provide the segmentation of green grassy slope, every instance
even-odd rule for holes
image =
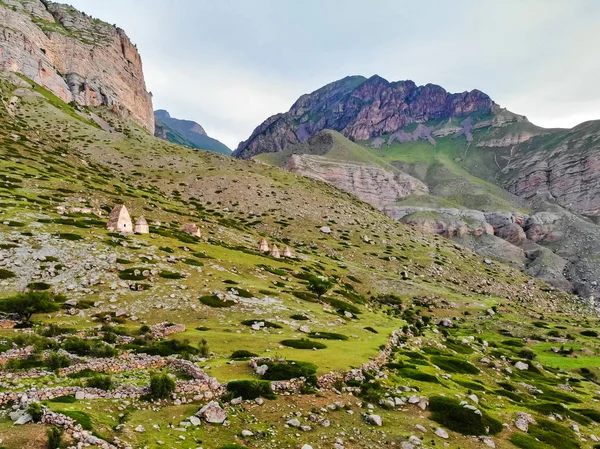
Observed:
[[[366,381],[337,384],[343,395],[327,390],[280,397],[261,406],[252,402],[229,408],[230,426],[201,425],[183,432],[176,429],[181,421],[197,411],[204,401],[151,403],[135,400],[91,400],[45,404],[53,410],[86,413],[95,434],[110,440],[115,437],[137,447],[196,447],[219,448],[231,442],[250,448],[296,448],[305,443],[318,447],[331,447],[340,430],[359,429],[353,440],[345,437],[345,448],[371,448],[374,440],[399,443],[415,432],[414,424],[437,427],[430,414],[413,405],[391,408],[383,402],[387,397],[417,394],[431,398],[440,394],[465,398],[474,391],[481,399],[481,409],[502,422],[511,422],[514,411],[526,410],[542,420],[547,413],[533,408],[543,402],[555,404],[567,400],[569,408],[597,409],[594,384],[580,368],[593,367],[597,360],[596,340],[579,332],[599,325],[596,319],[583,319],[586,309],[572,298],[501,264],[484,264],[481,257],[438,236],[420,234],[336,188],[262,164],[236,160],[212,153],[192,151],[151,137],[131,123],[121,123],[107,110],[96,111],[123,132],[109,134],[91,125],[68,105],[55,106],[42,97],[23,97],[13,114],[0,113],[0,251],[4,267],[17,276],[0,280],[0,299],[28,289],[31,282],[48,282],[50,290],[80,301],[81,307],[74,315],[63,311],[33,315],[33,330],[43,343],[60,349],[72,331],[94,340],[105,317],[121,309],[128,313],[113,321],[117,331],[139,339],[142,325],[167,321],[186,324],[186,331],[168,338],[197,349],[207,342],[207,358],[196,362],[219,380],[257,379],[246,361],[229,362],[232,351],[242,349],[261,355],[315,363],[318,374],[355,368],[375,356],[393,330],[404,328],[403,348],[396,348],[382,374],[368,371]],[[151,235],[116,236],[105,229],[107,210],[123,201],[134,217],[144,214],[151,225]],[[44,430],[37,424],[15,427],[4,414],[0,417],[0,434],[7,448],[45,448]],[[308,324],[312,331],[343,333],[348,340],[312,339],[327,345],[318,351],[295,349],[281,344],[283,340],[300,338],[299,324]],[[49,375],[17,381],[0,380],[0,392],[25,390],[50,384],[81,385],[83,380]],[[314,424],[308,432],[284,426],[292,411],[328,417],[331,427]],[[263,236],[282,247],[289,243],[299,259],[276,259],[256,252],[256,243]],[[228,308],[213,308],[198,298],[227,292],[230,287],[250,293]],[[307,295],[307,276],[324,275],[335,283],[321,301]],[[146,385],[151,373],[135,371],[112,376],[116,384]],[[449,428],[448,448],[477,448],[480,442]],[[0,352],[29,342],[13,330],[0,330]],[[538,357],[544,366],[536,372],[505,371],[517,360]],[[396,162],[352,146],[335,149],[358,161],[377,157],[384,164]],[[547,339],[551,330],[575,350],[572,355],[551,352]],[[366,402],[385,420],[382,429],[365,424]],[[85,213],[58,214],[57,207],[86,207],[105,211],[101,217]],[[241,322],[250,319],[268,320],[282,327],[256,331]],[[201,227],[202,239],[180,233],[182,223],[195,222]],[[130,290],[126,278],[138,267],[144,290]],[[457,360],[475,364],[481,373],[455,373]],[[498,447],[511,447],[512,430],[494,436]],[[51,323],[63,327],[60,337],[40,337]],[[14,86],[1,80],[0,89],[3,102],[11,96]],[[508,382],[519,390],[511,397],[503,395],[499,382]],[[518,382],[527,382],[546,392],[539,399]],[[568,380],[576,391],[561,396],[556,391]],[[446,330],[436,325],[443,318],[452,318],[455,327]],[[121,356],[133,348],[119,343],[109,343]],[[440,356],[455,360],[454,365],[436,368]],[[337,402],[353,412],[331,411],[327,406]],[[594,430],[595,423],[588,421],[580,425],[586,435]],[[527,348],[505,342],[511,339],[528,339]],[[479,361],[484,356],[502,365],[497,369]],[[429,432],[426,437],[441,446],[445,442]],[[241,437],[242,429],[252,429],[254,437]],[[485,319],[491,306],[500,313]],[[332,234],[321,233],[321,226],[330,226]],[[400,386],[413,388],[410,393],[401,393]],[[141,423],[147,432],[133,431]],[[486,184],[481,191],[494,193]]]

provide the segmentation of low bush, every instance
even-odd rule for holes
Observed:
[[[65,240],[75,241],[82,240],[83,238],[81,235],[72,233],[59,233],[57,237],[60,239]]]
[[[189,265],[194,266],[201,267],[205,265],[201,262],[195,259],[188,258],[184,258],[183,260],[182,258],[182,262]]]
[[[573,431],[566,426],[547,419],[538,419],[537,424],[529,426],[529,435],[553,448],[570,449],[579,449],[580,447],[578,439]]]
[[[31,416],[33,421],[36,422],[40,422],[43,415],[42,406],[39,402],[33,402],[31,403],[30,403],[27,409],[27,413]]]
[[[597,423],[600,423],[600,411],[599,411],[592,409],[584,409],[580,408],[578,409],[574,409],[574,411],[582,415],[586,416]]]
[[[14,278],[16,277],[16,274],[13,272],[7,269],[2,269],[4,268],[0,269],[0,280],[2,280]]]
[[[32,282],[27,285],[28,289],[36,291],[42,291],[50,289],[52,286],[51,284],[44,282]]]
[[[215,308],[226,308],[231,307],[236,304],[234,301],[228,300],[224,300],[220,299],[217,295],[207,295],[199,298],[200,302],[208,306]]]
[[[114,348],[99,340],[87,340],[77,337],[70,337],[63,342],[62,346],[65,351],[82,356],[100,357],[107,358],[116,356],[117,352]]]
[[[46,429],[46,434],[48,439],[47,446],[48,449],[60,449],[62,443],[63,429],[54,426]]]
[[[90,388],[96,388],[104,390],[110,390],[113,386],[113,382],[110,376],[106,375],[98,375],[91,377],[86,380],[86,386]]]
[[[598,332],[597,332],[593,330],[585,330],[580,332],[581,335],[591,337],[598,337]]]
[[[305,301],[310,302],[316,302],[317,300],[317,295],[313,293],[309,292],[297,291],[293,291],[292,294],[293,295],[298,298]]]
[[[457,358],[449,357],[439,355],[431,356],[431,362],[438,366],[441,369],[445,371],[450,373],[465,374],[477,374],[481,371],[477,367],[466,361]]]
[[[276,362],[272,361],[270,362],[265,362],[268,368],[266,372],[263,376],[263,379],[268,380],[287,380],[301,377],[310,378],[316,375],[317,366],[311,363],[306,362],[292,361]]]
[[[280,329],[283,327],[282,326],[276,323],[271,322],[264,320],[255,319],[251,319],[249,320],[245,320],[240,323],[246,326],[251,326],[255,324],[260,322],[264,323],[264,327],[267,328],[271,328]]]
[[[67,410],[62,410],[61,413],[73,419],[82,426],[84,430],[92,431],[93,429],[92,420],[90,416],[86,413],[81,411]]]
[[[252,358],[258,356],[258,354],[245,350],[237,350],[232,353],[230,357],[234,360],[240,360]]]
[[[372,333],[377,334],[378,334],[378,331],[372,327],[368,326],[369,327],[365,327],[364,329]]]
[[[123,280],[145,280],[148,278],[142,274],[145,270],[145,268],[142,268],[138,267],[136,268],[128,268],[120,271],[119,274],[119,278]]]
[[[60,396],[49,400],[49,402],[60,403],[74,403],[78,402],[74,395],[68,395],[66,396]]]
[[[165,270],[160,272],[159,276],[166,279],[181,279],[185,277],[180,273],[168,271]]]
[[[230,381],[227,385],[228,397],[233,398],[241,397],[245,400],[251,400],[260,397],[271,399],[276,398],[271,388],[271,382],[266,380],[240,380],[238,381]]]
[[[309,320],[309,317],[305,316],[307,315],[299,314],[295,314],[290,316],[290,318],[294,320],[303,321]]]
[[[288,347],[299,349],[322,349],[326,348],[326,345],[306,339],[302,338],[303,339],[289,339],[281,341],[281,344]]]
[[[68,357],[62,354],[55,352],[51,352],[45,361],[45,365],[51,370],[56,370],[70,366],[71,362]]]
[[[348,340],[348,337],[342,334],[337,333],[323,332],[312,332],[307,335],[311,338],[315,338],[331,340]]]
[[[411,379],[423,382],[436,383],[440,383],[436,376],[426,373],[422,372],[414,368],[404,367],[398,370],[398,374],[402,377]]]
[[[473,348],[469,346],[455,341],[450,339],[445,340],[445,344],[448,348],[453,350],[460,354],[471,354],[475,351],[474,350]]]
[[[360,314],[361,310],[356,306],[340,300],[334,298],[322,297],[321,300],[331,306],[339,312],[343,313],[344,312],[349,312],[355,315]]]
[[[254,297],[254,295],[248,291],[240,288],[234,287],[230,287],[226,289],[231,293],[236,292],[237,292],[237,296],[244,298],[250,298]]]
[[[441,396],[433,396],[429,398],[429,408],[432,412],[430,418],[435,421],[453,431],[466,435],[477,435],[496,434],[502,431],[503,427],[501,422],[491,417],[486,413],[481,410],[481,414],[476,413],[472,410],[461,405],[459,401],[453,398]]]
[[[158,374],[151,376],[150,383],[150,388],[149,397],[154,400],[164,399],[168,399],[175,390],[176,385],[175,381],[168,376],[169,375],[162,373],[164,374]]]

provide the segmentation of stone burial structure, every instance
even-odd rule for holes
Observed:
[[[107,229],[112,232],[127,233],[149,234],[149,224],[143,216],[139,217],[134,226],[130,215],[125,205],[121,204],[114,207],[111,212],[107,226]]]
[[[268,242],[265,238],[262,238],[259,243],[259,252],[264,253],[268,253],[272,257],[277,258],[281,258],[281,253],[279,249],[275,243],[271,247]],[[294,258],[293,253],[289,246],[285,246],[283,253],[283,257],[288,258]]]

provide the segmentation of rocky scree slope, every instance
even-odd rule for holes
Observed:
[[[151,95],[146,89],[140,55],[123,30],[93,18],[67,5],[37,0],[7,0],[0,3],[0,70],[12,71],[23,75],[49,90],[66,103],[73,102],[82,106],[107,106],[120,115],[128,117],[150,132],[154,133],[154,120]]]
[[[231,155],[231,150],[225,145],[216,139],[209,137],[201,125],[193,121],[174,118],[165,110],[158,110],[154,112],[155,124],[154,136],[170,142],[185,146],[192,148],[202,149],[227,155]]]

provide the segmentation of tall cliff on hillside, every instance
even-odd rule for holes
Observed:
[[[73,102],[86,106],[107,106],[120,115],[131,118],[150,132],[154,133],[154,120],[151,94],[146,90],[140,55],[123,30],[90,17],[68,5],[36,0],[5,0],[0,3],[0,70],[16,72],[23,75],[46,88],[66,102]]]
[[[303,142],[323,129],[332,129],[353,140],[363,140],[395,132],[408,125],[430,121],[462,117],[475,113],[483,115],[490,113],[494,105],[493,101],[485,94],[477,90],[460,93],[449,93],[441,87],[433,84],[418,87],[412,80],[390,82],[376,75],[368,79],[361,76],[353,76],[331,83],[312,93],[301,96],[287,113],[274,115],[257,127],[248,140],[242,142],[234,153],[236,157],[249,158],[261,153],[279,152],[288,145]]]
[[[231,150],[225,145],[216,139],[209,137],[203,127],[199,124],[190,120],[183,120],[172,117],[167,110],[158,110],[154,112],[155,120],[155,125],[154,136],[167,141],[192,148],[211,151],[227,155],[231,155]]]

